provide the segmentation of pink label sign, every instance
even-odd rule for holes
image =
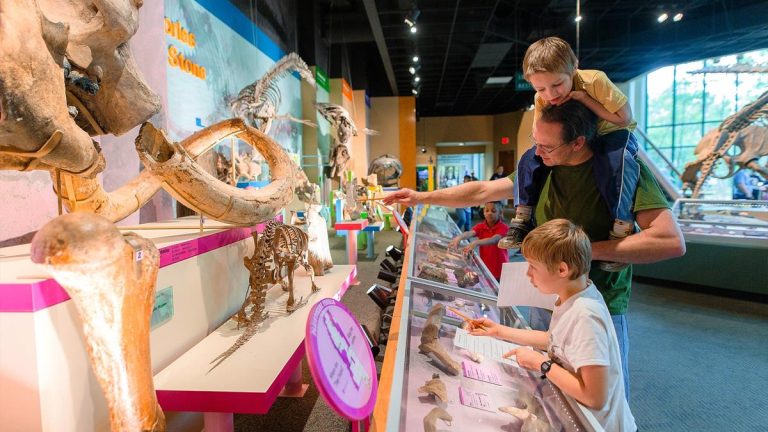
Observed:
[[[320,392],[332,408],[340,415],[350,420],[358,421],[367,418],[373,410],[377,388],[376,368],[370,346],[359,324],[346,307],[334,299],[328,298],[320,301],[311,309],[307,323],[305,343],[309,369]]]

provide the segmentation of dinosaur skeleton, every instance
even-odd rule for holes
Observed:
[[[717,161],[722,159],[728,163],[729,172],[724,178],[735,174],[733,160],[737,161],[738,169],[748,167],[768,177],[768,168],[760,166],[756,159],[763,155],[758,152],[752,151],[751,147],[758,148],[765,145],[758,141],[746,143],[745,133],[759,134],[754,123],[768,116],[768,90],[755,101],[744,107],[734,114],[725,119],[718,129],[711,131],[704,136],[696,149],[697,153],[701,152],[696,161],[686,164],[682,179],[684,183],[684,189],[690,189],[693,184],[691,198],[698,197],[705,182],[712,172]],[[727,156],[728,151],[735,145],[741,149],[740,155],[733,157]],[[696,171],[700,171],[698,177]]]
[[[286,312],[291,313],[305,304],[307,299],[301,298],[297,303],[294,297],[293,274],[297,266],[301,265],[310,274],[312,294],[320,290],[315,283],[313,270],[308,261],[308,235],[295,226],[285,225],[270,219],[260,237],[256,233],[252,234],[255,244],[254,255],[250,258],[246,257],[243,262],[250,272],[249,291],[241,308],[234,316],[239,325],[246,324],[246,328],[231,347],[211,361],[211,371],[233,354],[256,334],[260,325],[267,317],[265,310],[266,291],[275,283],[279,283],[289,294],[286,305]],[[288,281],[284,282],[286,276]]]

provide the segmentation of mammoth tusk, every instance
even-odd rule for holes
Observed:
[[[55,218],[36,233],[31,244],[31,260],[43,265],[66,290],[75,304],[81,317],[85,341],[91,364],[108,403],[112,431],[162,431],[166,428],[164,415],[157,402],[153,385],[149,347],[150,321],[154,297],[154,290],[159,264],[159,252],[151,242],[132,233],[122,236],[115,226],[105,218],[89,213],[72,213]]]
[[[149,123],[143,125],[135,143],[140,158],[149,172],[162,179],[168,192],[185,205],[218,221],[240,225],[253,225],[270,219],[292,200],[296,166],[283,149],[274,141],[257,130],[248,126],[240,119],[230,119],[218,123],[196,133],[179,143],[170,143],[162,132]],[[222,183],[194,162],[195,158],[209,149],[222,139],[234,134],[261,153],[269,165],[272,179],[270,184],[259,190],[244,190]]]

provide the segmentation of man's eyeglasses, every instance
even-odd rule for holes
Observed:
[[[553,152],[561,147],[566,145],[570,143],[569,142],[563,143],[557,146],[553,147],[544,146],[537,143],[534,138],[531,133],[531,135],[529,135],[529,139],[533,146],[536,146],[542,153],[549,154]]]

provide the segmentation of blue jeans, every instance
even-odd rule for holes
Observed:
[[[628,365],[629,337],[628,336],[628,322],[625,314],[620,315],[611,315],[611,317],[617,337],[620,353],[622,371],[624,382],[626,400],[629,401],[630,395],[630,383]],[[531,307],[529,310],[529,324],[533,330],[547,331],[551,318],[551,311],[544,309]]]
[[[459,229],[463,231],[469,231],[471,228],[471,221],[472,217],[471,208],[457,208],[456,211],[458,221],[457,222]]]
[[[627,130],[619,130],[595,138],[594,143],[590,146],[594,154],[593,171],[598,189],[608,205],[612,218],[630,222],[634,221],[634,216],[632,211],[639,178],[639,166],[636,160],[638,148],[635,136]],[[535,206],[538,201],[550,169],[544,165],[541,158],[535,155],[535,146],[525,152],[519,161],[515,179],[514,191],[515,205]]]

